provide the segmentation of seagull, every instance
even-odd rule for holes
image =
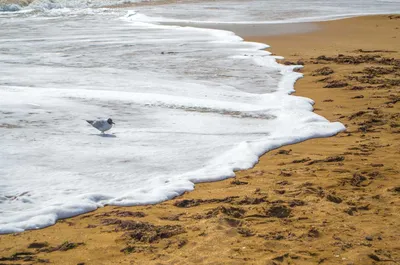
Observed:
[[[85,120],[95,128],[102,132],[104,135],[104,132],[110,130],[115,123],[113,122],[111,118],[110,118],[106,120]]]

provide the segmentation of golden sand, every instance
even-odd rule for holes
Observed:
[[[347,126],[347,131],[331,138],[315,139],[269,152],[262,157],[258,165],[250,170],[238,172],[236,178],[218,182],[198,184],[195,190],[176,199],[152,206],[128,207],[106,207],[87,214],[60,221],[54,226],[39,230],[0,236],[0,264],[9,264],[240,264],[400,264],[400,107],[398,102],[400,98],[400,16],[372,16],[318,23],[321,30],[309,33],[271,37],[254,36],[246,39],[270,44],[272,52],[286,57],[285,63],[303,63],[305,77],[296,84],[296,95],[315,99],[315,111],[331,121],[339,121]]]

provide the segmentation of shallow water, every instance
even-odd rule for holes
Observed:
[[[209,23],[249,24],[260,23],[264,24],[318,21],[334,19],[358,15],[373,14],[400,13],[400,0],[340,0],[336,1],[314,0],[292,0],[288,1],[274,0],[232,0],[230,1],[185,1],[168,5],[143,6],[137,9],[149,18],[141,18],[149,21],[190,22],[196,23],[197,22],[204,24]]]
[[[19,12],[2,12],[0,16],[0,234],[44,227],[52,224],[58,219],[90,211],[107,204],[128,205],[155,203],[171,198],[192,189],[196,182],[217,180],[234,176],[234,171],[252,167],[264,152],[282,145],[302,141],[309,138],[331,136],[344,129],[341,123],[332,123],[312,112],[312,100],[288,95],[293,91],[293,84],[301,75],[293,71],[294,66],[277,65],[274,57],[264,50],[267,45],[243,42],[241,38],[228,31],[162,25],[146,22],[152,14],[146,14],[147,7],[141,7],[139,13],[126,10],[81,8],[32,10],[28,7]],[[117,125],[106,135],[102,135],[88,124],[84,120],[112,117]],[[160,6],[152,10],[158,14],[163,10],[170,12],[170,6]],[[226,1],[219,8],[226,9]]]

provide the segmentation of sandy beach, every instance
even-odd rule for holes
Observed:
[[[302,64],[304,77],[295,84],[296,95],[310,98],[315,101],[315,112],[332,121],[341,121],[348,130],[334,137],[309,140],[295,145],[283,147],[265,154],[253,169],[237,172],[236,178],[218,182],[197,184],[194,191],[160,204],[134,207],[106,207],[87,214],[60,221],[55,225],[44,229],[0,236],[0,264],[245,264],[400,264],[400,106],[400,15],[359,17],[313,24],[314,31],[270,36],[246,34],[245,40],[270,44],[271,53],[285,57],[284,64]]]

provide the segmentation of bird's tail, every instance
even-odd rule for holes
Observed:
[[[86,120],[89,124],[93,124],[94,121],[92,120]]]

